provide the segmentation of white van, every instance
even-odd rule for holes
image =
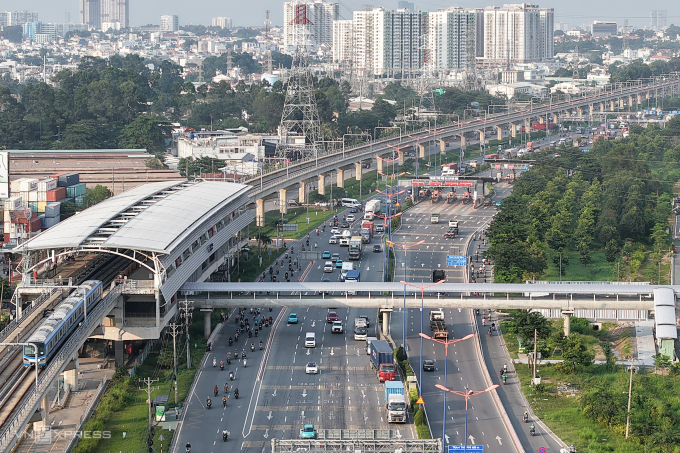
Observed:
[[[358,200],[350,198],[342,198],[341,201],[341,205],[344,207],[348,207],[352,208],[353,207],[357,207],[361,206],[361,204]]]
[[[315,348],[315,333],[313,332],[307,332],[305,335],[305,347],[308,348]]]

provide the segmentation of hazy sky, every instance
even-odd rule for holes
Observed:
[[[175,14],[179,16],[180,26],[188,23],[210,25],[211,17],[224,16],[231,17],[235,26],[258,26],[264,23],[266,9],[271,9],[270,17],[274,25],[282,25],[283,7],[283,0],[252,0],[248,1],[224,0],[130,0],[130,20],[132,25],[160,24],[160,14]],[[643,27],[649,25],[649,13],[651,9],[667,10],[669,24],[680,24],[680,2],[673,0],[547,0],[532,2],[542,7],[551,7],[555,9],[555,22],[564,22],[576,26],[595,20],[614,20],[622,25],[624,18],[628,18],[630,26]],[[61,22],[63,12],[70,12],[72,22],[78,22],[79,0],[0,0],[0,10],[24,10],[37,11],[41,20],[48,22]],[[430,11],[451,6],[469,7],[500,6],[505,3],[520,3],[520,1],[469,0],[458,2],[439,0],[418,1],[414,1],[416,8]],[[341,0],[341,17],[351,19],[351,10],[362,10],[365,4],[390,8],[396,8],[397,0]]]

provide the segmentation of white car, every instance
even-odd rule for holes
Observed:
[[[308,362],[306,365],[306,369],[305,367],[306,374],[318,374],[319,371],[316,362]]]
[[[352,214],[350,214],[346,216],[346,221],[350,223],[354,222],[355,218],[356,217]]]
[[[341,321],[334,321],[332,325],[332,333],[343,333],[343,325]]]
[[[336,227],[333,227],[330,232],[332,233],[330,234],[337,235],[335,234],[340,234],[340,229]]]
[[[326,261],[324,265],[324,272],[327,273],[332,273],[335,266],[333,262],[331,261]]]
[[[331,244],[337,244],[338,242],[338,237],[335,235],[334,235],[330,237],[328,243]]]

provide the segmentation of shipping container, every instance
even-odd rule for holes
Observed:
[[[48,201],[47,200],[47,193],[42,191],[38,191],[38,197],[37,201],[42,202]]]
[[[79,173],[66,173],[58,175],[58,186],[63,187],[67,187],[79,184]]]
[[[47,197],[45,201],[52,202],[60,201],[61,200],[65,198],[66,198],[66,188],[64,187],[58,187],[58,188],[46,192]]]
[[[85,194],[86,189],[86,185],[83,183],[79,184],[77,184],[69,186],[66,187],[66,193],[67,197],[77,197]]]
[[[10,242],[10,235],[9,233],[5,233],[3,234],[4,238],[4,243],[7,244]]]
[[[39,180],[35,178],[24,178],[20,181],[19,190],[21,192],[28,192],[33,191],[38,189],[38,186]]]
[[[80,207],[84,205],[85,200],[85,196],[81,195],[76,197],[75,198],[75,204]]]
[[[61,203],[56,202],[52,202],[47,204],[45,210],[45,216],[48,217],[55,217],[60,215],[60,211]]]
[[[22,208],[23,200],[20,196],[13,196],[6,200],[5,199],[4,207],[5,205],[5,210],[10,211],[18,210]]]
[[[38,201],[37,204],[37,212],[40,213],[44,213],[46,209],[47,202],[45,201]]]
[[[35,232],[40,231],[41,227],[41,222],[40,218],[36,216],[35,218],[31,219],[31,220],[28,226],[27,232]]]
[[[45,215],[43,214],[38,216],[41,221],[41,229],[44,229],[45,227]]]
[[[29,200],[28,206],[32,213],[37,213],[38,206],[37,201],[35,202],[30,202]]]
[[[45,217],[42,221],[41,226],[42,224],[42,229],[46,229],[51,227],[60,222],[61,218],[60,216],[55,216],[57,217]]]
[[[46,192],[53,189],[57,188],[57,180],[56,180],[52,178],[48,178],[40,181],[39,180],[38,186],[38,190],[41,192]]]
[[[28,191],[28,201],[31,202],[38,202],[38,190]]]
[[[68,197],[61,200],[62,204],[64,202],[75,203],[75,198],[71,197]]]
[[[10,192],[13,194],[18,194],[20,191],[20,187],[21,183],[25,178],[21,178],[10,181]]]

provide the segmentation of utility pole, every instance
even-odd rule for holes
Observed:
[[[626,431],[625,436],[626,440],[629,436],[630,418],[631,403],[632,393],[632,384],[634,365],[634,359],[631,354],[630,376],[629,385],[629,392],[628,399],[627,412]]]
[[[184,319],[184,323],[186,328],[186,340],[187,362],[187,369],[191,369],[190,343],[189,330],[189,326],[192,315],[193,302],[185,300],[180,302],[180,311],[181,315]]]
[[[147,391],[148,397],[148,414],[149,432],[147,442],[147,450],[149,453],[153,453],[153,442],[154,430],[152,414],[152,399],[151,395],[153,391],[158,389],[158,387],[151,387],[151,384],[158,381],[158,379],[145,378],[141,381],[146,384],[146,388],[140,386],[140,390]]]
[[[173,373],[174,387],[175,405],[179,404],[178,403],[178,386],[177,377],[178,369],[177,364],[176,341],[176,336],[180,334],[181,330],[181,325],[173,323],[168,326],[172,329],[171,335],[173,336]]]
[[[537,329],[535,329],[534,336],[534,343],[533,364],[533,377],[535,383],[536,373],[537,353]]]

